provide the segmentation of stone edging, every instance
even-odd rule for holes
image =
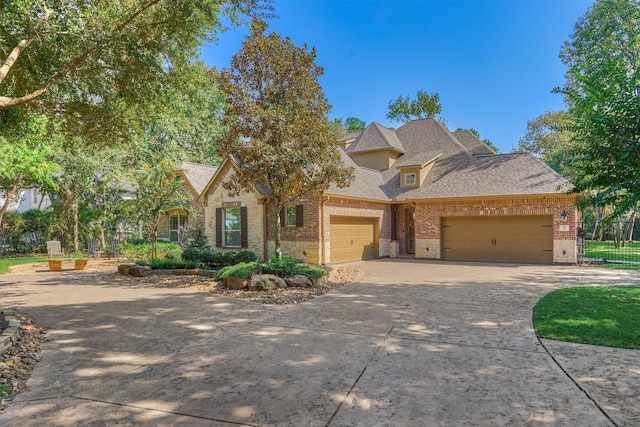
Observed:
[[[141,266],[131,263],[126,263],[118,265],[118,273],[125,275],[130,275],[136,277],[140,277],[160,275],[168,275],[181,276],[185,275],[215,277],[216,272],[211,270],[197,269],[159,269],[153,270],[147,266]]]
[[[1,352],[13,346],[18,340],[20,336],[20,328],[21,322],[15,316],[15,312],[12,310],[4,309],[0,309],[0,313],[4,315],[5,320],[9,322],[9,327],[3,331],[0,337],[0,352]]]

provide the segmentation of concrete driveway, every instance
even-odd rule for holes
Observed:
[[[516,425],[581,426],[640,425],[637,397],[640,392],[640,352],[536,340],[530,311],[541,296],[558,287],[598,284],[638,284],[638,273],[577,267],[464,264],[388,259],[350,264],[364,272],[357,282],[300,305],[269,306],[192,291],[101,281],[89,274],[75,273],[0,276],[1,304],[24,310],[50,329],[51,342],[44,345],[43,357],[29,381],[29,390],[19,396],[0,417],[0,426],[61,425],[104,426],[178,426],[286,425],[295,426],[512,426]]]

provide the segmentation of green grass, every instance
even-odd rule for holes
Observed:
[[[590,286],[556,290],[544,296],[534,308],[533,313],[534,324],[538,335],[542,338],[585,344],[632,349],[640,349],[640,286]]]
[[[585,241],[585,257],[589,258],[604,259],[608,261],[631,261],[640,262],[640,242],[627,242],[625,247],[617,248],[616,249],[613,241]]]
[[[36,262],[41,262],[46,261],[47,257],[45,256],[27,256],[29,257],[4,258],[0,259],[0,274],[5,274],[9,272],[9,267],[16,265],[33,263]]]

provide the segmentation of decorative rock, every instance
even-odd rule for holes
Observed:
[[[152,269],[148,266],[146,266],[134,265],[129,268],[129,274],[134,277],[144,277],[146,271],[150,271]]]
[[[293,275],[295,276],[287,277],[285,280],[288,286],[293,287],[309,288],[313,287],[313,284],[309,278],[303,275]]]
[[[248,286],[249,290],[254,291],[264,291],[273,290],[278,288],[282,288],[287,286],[285,281],[281,278],[274,275],[266,274],[261,275],[256,275],[252,276]]]
[[[129,275],[130,273],[130,269],[136,265],[136,264],[129,263],[127,264],[120,264],[118,267],[118,272],[121,274],[125,275]]]
[[[224,278],[224,283],[227,288],[236,290],[240,289],[244,289],[248,287],[248,282],[245,280],[239,277],[235,276],[228,276]]]

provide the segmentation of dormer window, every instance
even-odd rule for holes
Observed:
[[[408,173],[404,174],[404,185],[407,186],[415,186],[416,184],[416,174],[414,173]]]

